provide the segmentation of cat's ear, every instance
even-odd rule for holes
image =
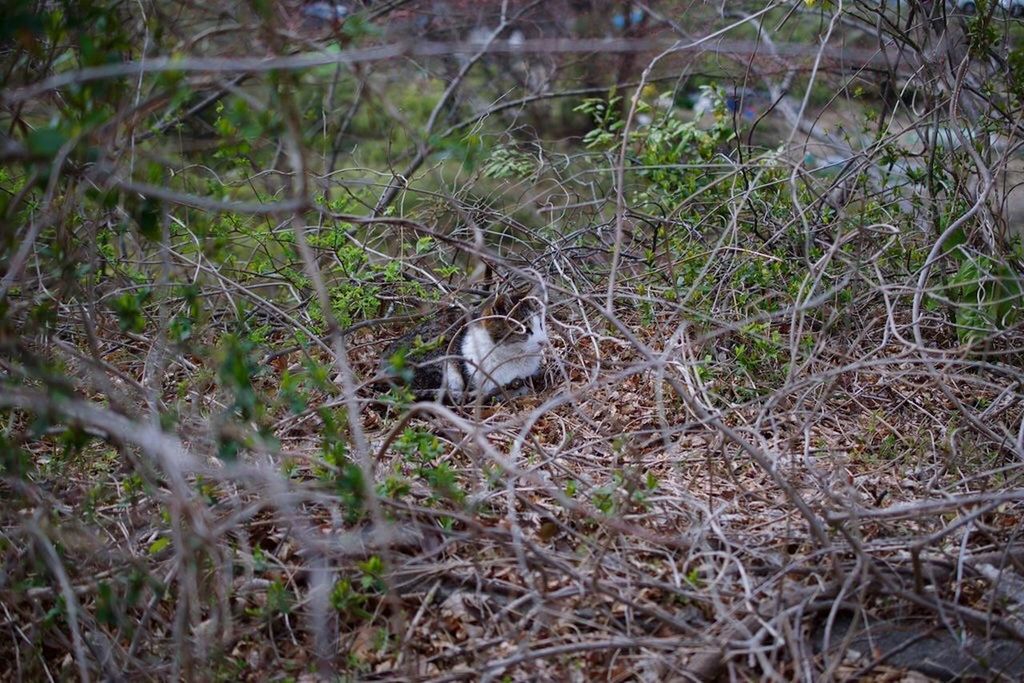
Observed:
[[[504,315],[502,297],[496,294],[491,294],[484,299],[478,310],[480,317],[487,318]]]
[[[524,290],[518,288],[516,289],[506,290],[503,294],[499,295],[500,303],[498,307],[503,315],[509,316],[518,309],[519,306],[524,299]]]
[[[495,270],[491,262],[483,258],[476,257],[476,265],[469,280],[476,291],[492,292],[496,290],[496,281]]]
[[[507,294],[516,303],[522,302],[528,299],[535,299],[538,301],[544,301],[544,289],[536,282],[527,281],[518,285],[518,286]]]
[[[495,271],[490,261],[479,257],[473,257],[475,264],[468,280],[467,289],[470,292],[477,298],[478,306],[481,306],[490,301],[497,289]]]
[[[499,294],[494,297],[492,307],[491,305],[493,315],[507,316],[515,305],[517,299],[507,294]]]
[[[547,301],[548,296],[547,283],[541,273],[537,269],[530,268],[528,271],[532,277],[528,280],[529,291],[526,295],[534,297],[541,301]]]
[[[484,271],[481,288],[489,292],[495,291],[495,276],[493,267],[490,262],[485,260],[484,263]]]

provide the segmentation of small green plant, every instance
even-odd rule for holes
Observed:
[[[294,597],[292,593],[285,584],[282,579],[276,578],[268,585],[264,614],[267,617],[271,617],[290,613],[294,602]]]
[[[251,355],[254,349],[252,342],[235,334],[227,334],[222,338],[220,354],[221,360],[218,372],[218,378],[222,387],[230,391],[234,399],[231,409],[242,420],[254,419],[262,408],[252,381],[259,371]]]
[[[1008,329],[1021,319],[1021,309],[1024,302],[1020,277],[1012,267],[983,254],[972,253],[964,247],[959,247],[953,252],[960,265],[948,280],[944,291],[955,306],[955,319],[957,334],[962,343],[975,344],[1002,330]]]
[[[634,201],[640,204],[651,202],[673,205],[696,191],[700,183],[707,181],[708,169],[706,165],[723,143],[730,141],[734,134],[729,125],[722,89],[710,86],[702,86],[702,95],[712,103],[713,123],[709,129],[702,129],[693,121],[682,121],[671,109],[660,112],[645,101],[637,102],[636,113],[651,117],[648,125],[639,125],[635,120],[625,142],[631,164],[637,168],[637,175],[647,181],[646,186],[638,188],[634,194]],[[586,147],[592,149],[610,149],[622,144],[625,122],[621,117],[621,96],[613,95],[607,99],[588,98],[574,109],[592,117],[594,127],[583,137]]]
[[[531,156],[512,147],[503,145],[496,148],[491,154],[483,166],[483,173],[486,177],[498,179],[524,178],[533,174],[536,169],[536,162]]]
[[[460,487],[458,474],[447,461],[438,462],[438,458],[443,454],[443,447],[439,438],[427,431],[408,427],[395,442],[395,450],[414,465],[414,473],[426,482],[435,496],[440,499],[445,499],[461,505],[465,499],[465,494]]]
[[[395,450],[408,460],[420,463],[431,462],[444,452],[439,438],[428,431],[410,427],[405,429],[395,442]]]
[[[305,379],[302,375],[293,373],[286,369],[281,375],[278,401],[280,405],[285,406],[292,414],[299,414],[306,410],[309,404],[309,397],[304,388],[305,384]]]
[[[970,55],[976,59],[987,59],[998,43],[999,39],[999,31],[994,22],[994,15],[989,6],[990,0],[975,0],[976,10],[974,14],[967,22],[967,33]]]
[[[359,563],[358,567],[362,575],[360,581],[361,586],[363,590],[378,594],[383,593],[386,588],[383,578],[384,570],[384,564],[382,559],[376,555],[372,555],[364,561]]]
[[[365,608],[368,601],[368,597],[354,588],[352,582],[345,577],[337,581],[332,590],[330,598],[332,607],[347,618],[362,620],[368,619],[372,616]]]
[[[607,148],[612,146],[616,143],[619,131],[624,127],[625,123],[621,118],[619,105],[622,100],[621,96],[612,95],[608,98],[588,98],[572,110],[589,115],[593,119],[594,127],[582,138],[586,148]]]
[[[460,488],[458,474],[448,462],[441,462],[431,466],[425,465],[418,468],[417,473],[425,479],[436,496],[449,500],[459,505],[463,504],[465,500],[465,493]]]
[[[117,317],[121,330],[136,333],[144,332],[146,325],[146,320],[144,312],[144,307],[150,297],[151,292],[148,288],[134,292],[127,292],[119,295],[112,300],[110,305]]]
[[[657,489],[659,482],[657,476],[650,472],[642,477],[637,469],[630,467],[623,470],[616,470],[612,472],[612,479],[608,484],[595,488],[591,494],[591,501],[602,514],[611,515],[635,511],[646,510],[648,506],[648,497]]]
[[[337,580],[332,589],[330,599],[332,607],[349,621],[363,621],[373,618],[369,606],[379,599],[386,589],[386,585],[383,579],[384,573],[384,563],[379,556],[374,555],[357,564],[358,573],[354,578],[344,577]]]
[[[408,495],[411,491],[410,485],[408,481],[400,476],[396,475],[391,475],[378,485],[378,495],[393,500],[399,500]]]

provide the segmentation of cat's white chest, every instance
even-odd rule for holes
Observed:
[[[468,367],[471,386],[486,395],[518,379],[525,379],[537,373],[541,365],[543,340],[541,331],[521,342],[496,344],[484,325],[473,325],[467,330],[463,339],[461,352]]]

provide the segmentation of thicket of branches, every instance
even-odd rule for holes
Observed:
[[[0,673],[5,679],[389,679],[576,680],[847,679],[899,669],[904,654],[929,675],[1016,676],[1024,599],[1021,254],[1022,28],[997,2],[979,2],[973,16],[943,2],[403,1],[354,3],[45,1],[6,4],[0,24],[0,555]],[[543,386],[523,397],[457,407],[371,391],[383,347],[440,306],[472,299],[483,263],[544,293],[552,339]]]

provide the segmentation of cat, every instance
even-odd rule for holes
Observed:
[[[462,403],[479,398],[491,398],[513,383],[531,378],[540,372],[543,350],[548,340],[542,301],[532,294],[518,292],[513,294],[492,296],[476,313],[454,306],[442,310],[431,319],[396,340],[386,351],[382,360],[382,371],[392,382],[406,385],[417,398]]]

